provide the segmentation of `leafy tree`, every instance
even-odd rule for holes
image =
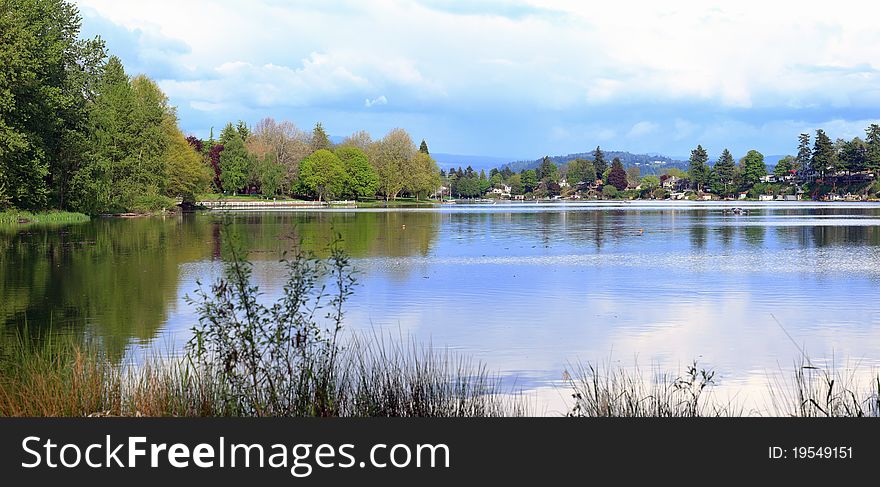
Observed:
[[[746,188],[750,188],[759,183],[761,178],[767,175],[766,165],[764,161],[764,155],[755,150],[750,150],[741,161],[742,167],[741,175],[742,179],[742,183]]]
[[[367,154],[362,150],[355,146],[348,146],[344,145],[336,148],[334,152],[342,163],[344,171],[344,182],[342,194],[347,197],[358,198],[366,198],[375,196],[379,185],[379,178],[375,169],[370,163]]]
[[[313,129],[311,141],[311,147],[312,151],[325,150],[331,150],[332,145],[326,132],[322,125],[319,121]]]
[[[607,163],[605,159],[605,155],[598,145],[593,154],[594,160],[593,164],[597,174],[599,175],[603,175],[607,168]]]
[[[306,157],[302,162],[300,168],[300,183],[305,190],[317,196],[319,201],[329,200],[343,192],[344,188],[344,177],[345,171],[342,161],[332,152],[326,149],[321,149]]]
[[[587,183],[593,183],[596,179],[596,170],[592,162],[590,161],[578,158],[568,163],[568,167],[567,180],[573,187],[582,182]]]
[[[720,191],[715,191],[725,196],[732,194],[734,181],[736,177],[736,165],[733,157],[729,150],[725,148],[722,153],[719,159],[714,166],[713,170],[719,186]]]
[[[773,173],[777,178],[783,178],[791,175],[791,171],[793,170],[796,163],[796,157],[788,155],[778,161],[774,168]]]
[[[406,186],[407,182],[406,178],[410,173],[415,154],[417,150],[409,134],[403,129],[395,128],[379,141],[371,145],[369,154],[371,162],[376,169],[379,177],[379,190],[387,200],[396,198]]]
[[[692,187],[697,191],[702,191],[704,187],[709,181],[709,168],[706,164],[708,160],[708,155],[704,148],[699,144],[696,149],[692,150],[689,160],[689,167],[688,172]]]
[[[425,198],[439,188],[440,184],[439,171],[435,161],[427,153],[419,151],[414,157],[412,164],[408,187],[411,193],[418,198]],[[482,173],[483,179],[485,179],[485,173]]]
[[[617,197],[620,191],[612,184],[608,184],[603,186],[602,193],[603,197],[607,199],[612,199]]]
[[[660,189],[660,180],[657,176],[653,175],[649,175],[642,178],[640,182],[641,188],[641,193],[644,195],[649,195],[653,196],[655,190]]]
[[[429,152],[428,147],[426,142],[423,138],[420,144],[419,151],[420,152],[429,155]]]
[[[608,177],[608,185],[614,186],[618,191],[622,191],[626,189],[628,185],[627,176],[626,172],[619,158],[615,157],[612,162],[611,170]]]
[[[508,180],[508,183],[510,187],[510,191],[512,195],[520,195],[524,194],[524,186],[522,182],[522,174],[512,174]]]
[[[219,156],[220,177],[223,191],[229,193],[235,193],[245,188],[251,172],[252,159],[239,132],[229,123],[221,134],[220,139],[223,149]]]
[[[525,193],[532,192],[537,186],[538,182],[537,173],[533,170],[524,170],[521,174],[521,184],[523,185]]]
[[[816,130],[816,136],[810,162],[811,169],[823,177],[834,166],[836,156],[834,146],[830,139],[822,129]]]
[[[87,142],[88,116],[87,104],[99,79],[106,55],[100,38],[79,40],[81,19],[74,4],[57,0],[3,0],[0,4],[0,198],[19,208],[43,209],[52,201],[56,206],[68,206],[66,195],[70,181],[82,163]]]
[[[265,154],[262,158],[252,155],[253,163],[251,178],[252,183],[259,187],[260,193],[266,196],[274,196],[283,194],[283,188],[285,179],[286,169],[272,154]]]
[[[202,156],[183,135],[177,126],[175,117],[167,116],[163,127],[165,132],[166,144],[165,160],[168,178],[165,188],[166,195],[176,198],[180,197],[184,203],[196,203],[196,195],[206,191],[210,184],[212,174],[208,167],[204,164]]]

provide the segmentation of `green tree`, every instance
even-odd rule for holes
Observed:
[[[58,0],[2,0],[0,4],[0,198],[17,207],[29,209],[43,209],[51,202],[58,206],[67,206],[66,193],[71,180],[81,164],[86,151],[88,120],[87,104],[99,79],[106,55],[101,39],[79,40],[81,19],[74,4]]]
[[[375,196],[379,186],[379,178],[375,169],[370,163],[367,154],[362,150],[355,146],[340,146],[335,149],[334,152],[343,164],[344,174],[344,182],[342,195],[356,199],[359,198],[366,198]]]
[[[419,151],[414,157],[412,164],[408,187],[409,191],[417,198],[425,198],[437,190],[440,186],[439,170],[436,163],[431,156],[427,153]],[[486,173],[481,173],[484,177]]]
[[[868,149],[867,144],[860,137],[856,137],[849,141],[843,141],[839,150],[838,155],[839,163],[837,169],[850,172],[861,172],[869,168]]]
[[[521,182],[523,186],[526,193],[532,192],[537,186],[538,182],[537,173],[533,170],[524,170],[521,174]]]
[[[593,164],[596,171],[597,175],[603,175],[607,168],[607,163],[605,159],[605,155],[598,145],[593,154],[594,160]]]
[[[823,178],[827,173],[835,164],[835,160],[836,156],[834,146],[830,139],[822,129],[816,130],[816,136],[809,167]]]
[[[592,162],[584,159],[578,158],[568,163],[567,181],[573,186],[575,186],[582,182],[585,183],[593,183],[596,179],[596,170]]]
[[[209,169],[204,163],[204,159],[186,140],[177,125],[175,117],[167,116],[163,127],[165,131],[166,144],[165,161],[168,178],[165,187],[166,195],[173,198],[181,198],[184,203],[195,203],[197,194],[206,192],[210,185],[212,175]]]
[[[300,166],[300,182],[305,190],[317,196],[318,201],[328,200],[342,193],[344,189],[345,170],[342,161],[332,152],[326,149],[320,149],[304,159]]]
[[[429,155],[428,145],[424,139],[423,138],[420,144],[419,151],[420,152]]]
[[[508,183],[510,187],[510,191],[512,195],[520,195],[524,194],[524,186],[522,182],[522,174],[512,174],[508,180]]]
[[[409,134],[403,129],[395,128],[380,140],[370,146],[369,159],[376,169],[379,179],[379,190],[387,200],[396,198],[407,185],[407,178],[412,174],[412,164],[417,150]]]
[[[696,149],[692,150],[689,160],[689,167],[688,172],[692,187],[697,191],[703,191],[704,186],[709,182],[709,168],[706,164],[708,160],[708,155],[705,149],[699,144]]]
[[[557,170],[557,166],[551,161],[549,157],[545,156],[536,171],[536,175],[538,180],[543,183],[554,182],[558,179]]]
[[[722,153],[719,159],[714,166],[713,170],[719,186],[720,191],[715,191],[724,196],[730,195],[733,190],[733,186],[737,171],[735,162],[733,157],[729,150],[725,148]]]
[[[742,183],[747,190],[759,183],[761,178],[767,175],[767,170],[763,154],[755,150],[750,150],[741,161],[742,169],[741,173]]]
[[[795,166],[796,162],[796,157],[788,155],[779,160],[774,168],[773,173],[777,178],[783,178],[790,175]]]
[[[622,191],[626,189],[628,185],[627,174],[619,158],[615,157],[612,162],[611,169],[609,174],[607,183],[610,185],[615,187],[618,191]]]
[[[810,166],[812,154],[810,146],[810,135],[807,133],[803,133],[799,135],[798,152],[796,156],[795,165],[794,169],[800,173],[807,170]]]
[[[252,158],[248,152],[244,141],[240,133],[229,123],[221,133],[220,141],[223,146],[223,150],[219,157],[219,164],[221,172],[222,191],[229,193],[236,193],[245,188],[251,173]]]
[[[866,156],[868,168],[873,171],[878,175],[880,175],[880,125],[876,124],[871,124],[866,130],[866,140],[867,152]]]
[[[318,121],[313,130],[311,140],[311,147],[312,151],[325,150],[331,150],[332,145],[326,132],[322,124]]]

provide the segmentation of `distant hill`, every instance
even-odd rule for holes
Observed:
[[[477,171],[482,170],[489,170],[507,164],[512,158],[488,156],[479,156],[452,154],[431,152],[431,155],[441,169],[447,169],[470,166]]]
[[[658,175],[671,168],[687,170],[688,162],[657,154],[635,154],[623,151],[604,151],[605,157],[609,164],[615,157],[619,158],[626,168],[634,166],[639,168],[643,176],[651,174]],[[578,153],[549,157],[557,166],[564,166],[570,161],[579,158],[593,160],[593,152],[587,153]],[[505,165],[516,173],[526,169],[536,169],[540,164],[542,159],[512,162]]]

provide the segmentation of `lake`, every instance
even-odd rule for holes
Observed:
[[[285,273],[278,259],[298,241],[310,249],[322,249],[339,233],[357,271],[359,284],[348,308],[347,329],[399,336],[455,351],[483,362],[515,388],[536,392],[546,409],[561,409],[560,379],[577,361],[610,362],[676,371],[695,360],[716,371],[718,384],[731,391],[757,391],[774,371],[791,368],[804,350],[815,363],[855,366],[868,372],[880,363],[880,203],[734,203],[750,210],[746,216],[724,213],[733,203],[634,202],[628,203],[453,205],[428,209],[380,210],[328,210],[232,213],[232,231],[241,237],[255,264],[255,278],[270,299],[278,292]],[[95,219],[88,223],[56,227],[0,227],[0,316],[6,332],[23,328],[33,337],[57,333],[77,334],[100,340],[114,357],[136,356],[145,350],[181,350],[197,317],[184,298],[221,271],[221,216],[204,213],[161,218]]]

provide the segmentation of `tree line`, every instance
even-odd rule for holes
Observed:
[[[0,208],[35,210],[58,208],[94,214],[154,210],[171,206],[178,201],[193,203],[199,195],[210,191],[229,194],[252,193],[268,196],[300,196],[324,200],[334,198],[368,198],[379,195],[392,200],[404,194],[420,197],[433,193],[440,184],[439,171],[423,140],[421,149],[403,129],[395,129],[374,142],[366,132],[357,132],[334,146],[320,123],[308,134],[289,122],[264,119],[251,128],[242,122],[226,124],[216,141],[212,132],[207,140],[184,136],[179,127],[176,111],[157,84],[144,75],[129,75],[118,57],[110,55],[102,38],[80,39],[81,17],[75,5],[62,0],[0,0]]]

